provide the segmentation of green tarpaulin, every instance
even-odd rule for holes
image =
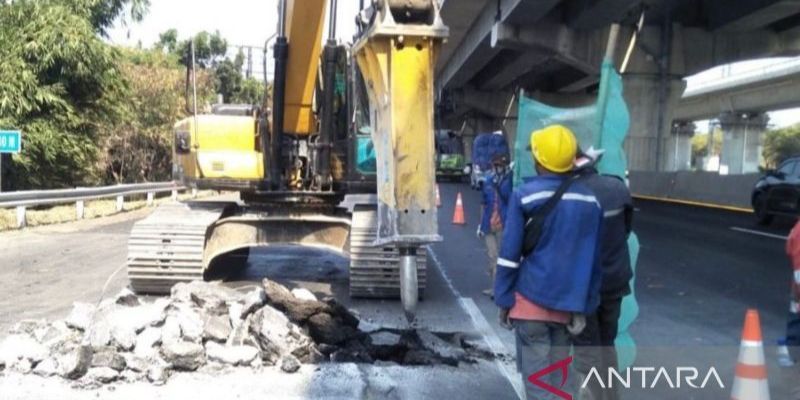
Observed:
[[[519,100],[517,135],[514,147],[514,178],[515,186],[520,184],[523,179],[536,175],[531,154],[528,148],[531,133],[552,124],[561,124],[571,129],[576,135],[582,149],[593,147],[605,151],[598,165],[599,173],[619,176],[624,180],[627,163],[623,148],[623,143],[630,124],[628,109],[624,100],[622,80],[610,62],[604,61],[601,67],[601,78],[597,102],[593,105],[575,108],[560,108],[547,105],[522,95]],[[628,330],[638,314],[638,307],[634,292],[623,300],[622,314],[619,325],[619,334],[616,342],[619,355],[620,366],[624,368],[632,364],[637,356],[635,343]],[[631,234],[629,241],[630,254],[634,273],[639,250],[639,243],[635,234]]]

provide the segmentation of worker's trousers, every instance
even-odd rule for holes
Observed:
[[[497,259],[498,259],[500,247],[502,242],[502,231],[485,233],[484,238],[485,244],[487,251],[488,261],[487,268],[487,272],[491,277],[491,288],[494,288],[494,279],[496,272]]]
[[[595,314],[586,316],[586,326],[582,332],[573,338],[575,362],[575,369],[578,373],[582,382],[592,368],[596,368],[602,377],[607,376],[609,367],[618,371],[617,353],[614,344],[618,330],[618,322],[620,317],[622,296],[603,296]],[[596,380],[591,380],[587,388],[582,388],[579,400],[616,400],[618,396],[615,388],[603,388],[598,385]]]
[[[516,358],[518,370],[521,373],[527,400],[541,399],[546,400],[564,399],[551,392],[530,382],[528,378],[532,375],[552,365],[569,357],[570,347],[570,339],[566,325],[552,322],[531,321],[523,320],[512,320],[516,339]],[[568,380],[566,386],[561,386],[562,380],[567,371],[557,370],[538,378],[538,380],[550,386],[571,394],[575,391]]]

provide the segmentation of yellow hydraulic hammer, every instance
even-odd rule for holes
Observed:
[[[438,2],[434,0],[379,0],[364,12],[363,19],[371,21],[354,47],[358,65],[366,83],[370,106],[370,118],[377,163],[378,224],[377,244],[395,244],[401,252],[400,274],[401,297],[407,316],[412,320],[417,302],[416,249],[425,244],[442,240],[438,234],[435,199],[434,94],[434,67],[439,46],[448,34],[448,29],[440,19]]]

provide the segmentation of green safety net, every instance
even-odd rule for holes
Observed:
[[[578,138],[581,148],[585,150],[591,147],[605,151],[598,165],[599,173],[617,176],[625,180],[627,161],[624,153],[623,144],[630,122],[628,110],[623,95],[622,80],[610,61],[606,60],[602,64],[598,99],[595,104],[576,108],[560,108],[547,105],[522,95],[519,100],[517,134],[514,146],[514,186],[519,185],[525,179],[536,175],[531,154],[528,149],[531,133],[552,124],[561,124],[571,129]],[[620,367],[625,368],[633,364],[636,356],[636,345],[629,332],[630,326],[638,315],[638,305],[633,292],[623,299],[621,316],[619,322],[619,332],[616,342]],[[635,268],[639,250],[639,243],[635,234],[631,234],[628,241],[632,266],[635,274]]]

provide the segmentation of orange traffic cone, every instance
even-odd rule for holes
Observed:
[[[458,192],[455,207],[452,224],[464,225],[465,223],[464,211],[463,206],[462,197],[460,192]]]
[[[762,337],[758,311],[749,308],[746,313],[739,356],[731,396],[731,400],[770,400]]]
[[[438,183],[435,187],[435,197],[436,205],[437,207],[441,207],[441,202],[439,186]]]

